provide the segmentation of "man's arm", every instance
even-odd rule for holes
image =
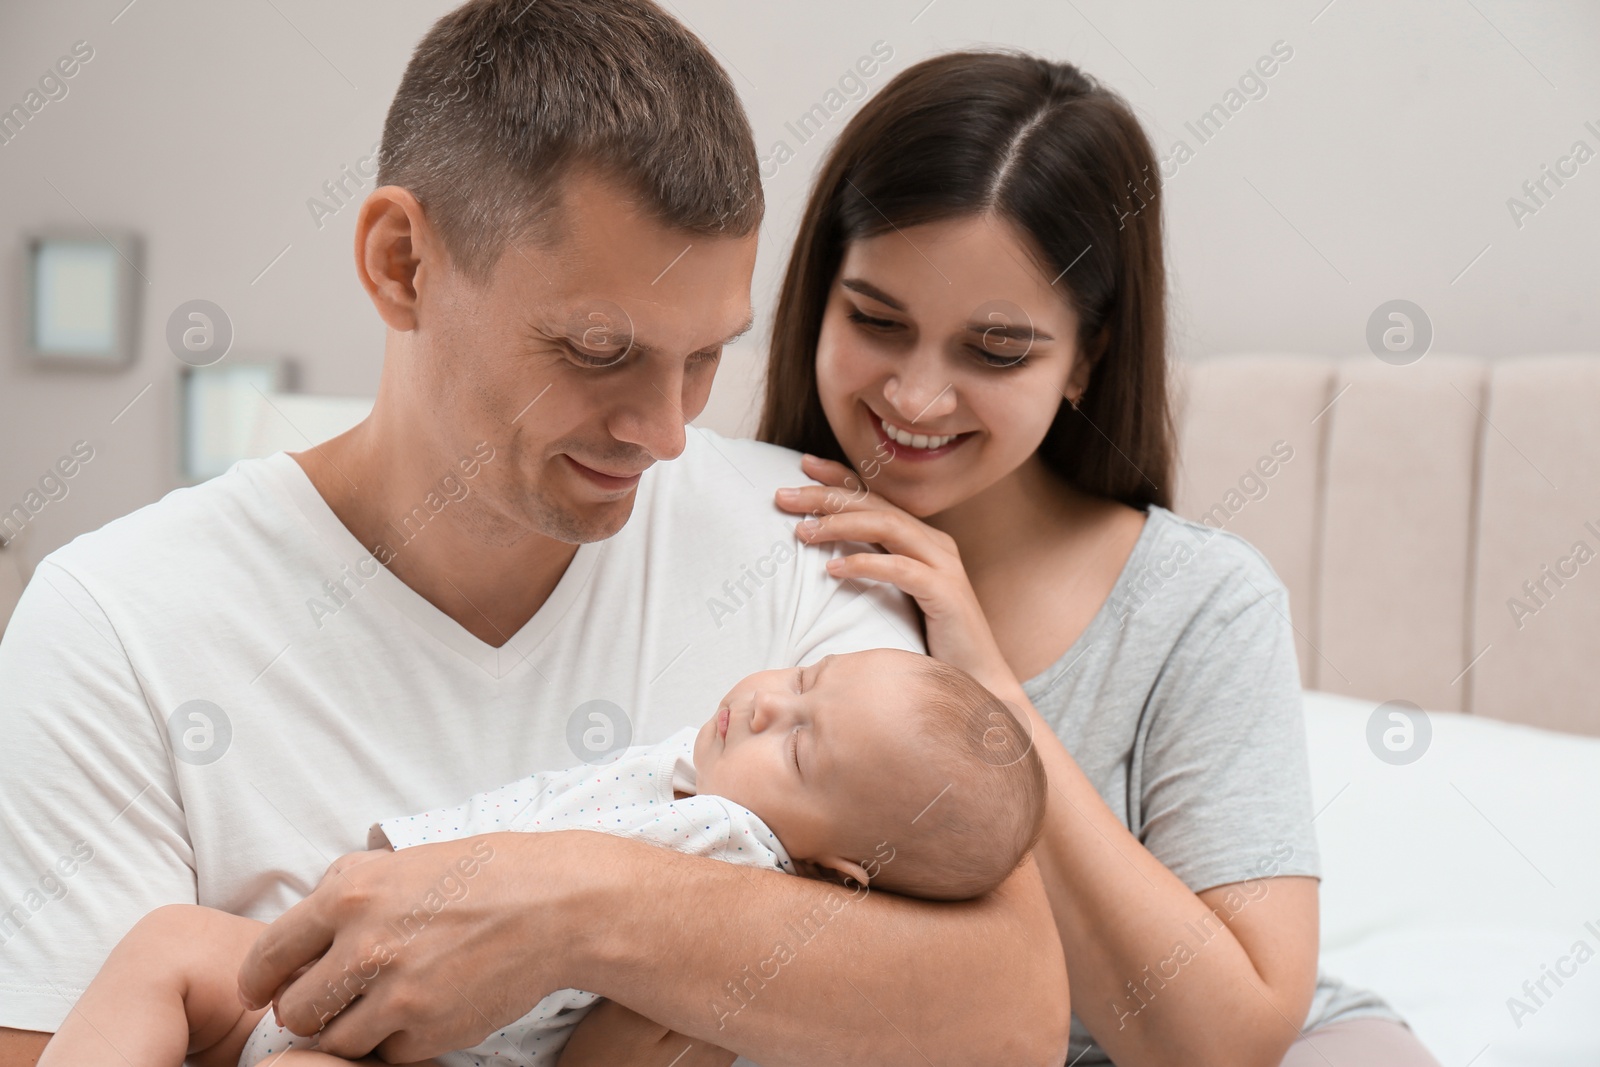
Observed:
[[[658,1067],[731,1067],[736,1058],[735,1054],[682,1035],[641,1016],[615,1001],[602,1000],[591,1009],[574,1029],[563,1048],[556,1067],[629,1067],[637,1064]]]
[[[116,628],[88,589],[70,572],[48,558],[36,568],[0,645],[0,809],[0,1026],[41,1035],[55,1030],[122,935],[145,913],[162,904],[196,900],[196,885],[186,821],[159,715],[151,707]],[[41,1037],[6,1039],[37,1044]]]
[[[925,1064],[934,1062],[1061,1065],[1066,1057],[1070,1017],[1066,966],[1042,883],[1031,859],[988,898],[952,904],[923,901],[768,872],[643,853],[621,857],[596,909],[611,920],[586,924],[587,943],[577,956],[579,987],[597,991],[674,1030],[736,1051],[766,1067],[831,1063]]]
[[[45,1046],[53,1035],[35,1031],[29,1031],[0,1027],[0,1067],[34,1067],[42,1053]]]
[[[1037,1064],[1065,1062],[1070,1018],[1066,969],[1050,908],[1032,860],[985,899],[956,903],[925,902],[738,866],[588,830],[532,834],[504,833],[415,847],[338,870],[261,935],[241,971],[241,989],[254,1007],[262,1005],[305,964],[312,965],[278,997],[279,1016],[297,1034],[321,1030],[321,1048],[355,1058],[377,1048],[390,1061],[414,1060],[475,1044],[557,988],[580,988],[603,995],[678,1033],[737,1052],[767,1067],[866,1062],[925,1066],[929,1061]],[[475,854],[481,859],[446,900],[438,894],[442,879]]]

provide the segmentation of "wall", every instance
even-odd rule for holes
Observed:
[[[805,143],[789,127],[879,42],[894,53],[870,88],[928,53],[986,42],[1027,48],[1077,63],[1129,97],[1163,157],[1184,140],[1193,156],[1171,158],[1166,199],[1176,355],[1263,349],[1338,355],[1361,350],[1369,313],[1390,298],[1415,300],[1433,320],[1436,349],[1499,356],[1537,351],[1600,350],[1600,158],[1586,163],[1534,213],[1515,220],[1506,202],[1581,139],[1600,152],[1600,6],[1492,0],[1177,3],[991,0],[813,0],[781,6],[737,0],[674,0],[673,9],[715,47],[747,101],[764,156],[783,140],[794,155],[773,172],[754,294],[761,326],[726,356],[703,423],[730,433],[751,431],[768,313],[808,181],[828,140],[857,105],[850,101]],[[48,67],[84,39],[95,55],[0,153],[0,510],[19,500],[78,439],[91,441],[96,456],[34,521],[20,550],[29,563],[73,536],[152,500],[179,484],[175,411],[178,364],[163,342],[166,317],[180,302],[206,297],[227,309],[237,330],[234,353],[293,356],[311,393],[372,394],[380,365],[384,331],[352,274],[353,206],[316,222],[306,202],[371,151],[410,48],[449,3],[418,0],[211,2],[196,0],[55,0],[47,5],[9,1],[0,12],[0,108],[20,103]],[[36,371],[21,363],[20,235],[45,223],[133,228],[147,237],[139,361],[112,375]],[[1204,144],[1188,128],[1280,40],[1293,54]]]

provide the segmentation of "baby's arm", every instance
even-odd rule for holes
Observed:
[[[237,993],[237,969],[265,924],[196,905],[167,905],[146,915],[122,938],[43,1052],[38,1067],[76,1067],[89,1063],[129,1064],[133,1067],[176,1067],[188,1059],[201,1067],[235,1067],[246,1040],[265,1010],[246,1011]]]
[[[237,976],[241,961],[266,924],[196,905],[167,905],[146,915],[123,937],[45,1049],[38,1067],[78,1067],[90,1063],[125,1064],[135,1067],[177,1067],[186,1062],[202,1067],[235,1067],[254,1028],[268,1009],[246,1010],[239,1001]],[[351,1061],[312,1050],[291,1050],[272,1060],[274,1067],[350,1066]],[[391,1067],[374,1058],[358,1062]]]

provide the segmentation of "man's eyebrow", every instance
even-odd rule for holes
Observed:
[[[718,347],[725,347],[733,344],[752,330],[755,320],[753,312],[736,331],[725,339],[699,351],[704,351]],[[642,357],[650,357],[658,354],[660,350],[657,346],[636,339],[633,335],[629,334],[626,342],[623,346]],[[569,332],[567,336],[570,341],[581,344],[581,336],[574,338]]]
[[[904,303],[888,295],[884,291],[864,280],[856,278],[841,279],[840,284],[843,288],[859,293],[888,306],[897,311],[905,311],[906,307]]]
[[[721,344],[725,346],[731,345],[750,332],[754,325],[755,320],[752,312],[746,319],[742,326],[738,328],[735,332],[727,337]]]

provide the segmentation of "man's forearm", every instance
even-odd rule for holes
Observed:
[[[606,996],[678,1032],[739,1052],[766,1067],[810,1067],[830,1063],[926,1064],[933,1063],[1060,1064],[1065,1058],[1070,1014],[1065,963],[1043,886],[1031,861],[988,898],[953,904],[918,901],[685,855],[640,842],[615,838],[596,842],[596,863],[587,865],[592,896],[581,903],[571,968],[575,986]]]
[[[653,1021],[614,1001],[602,1000],[579,1021],[563,1047],[556,1067],[628,1067],[633,1064],[651,1067],[731,1067],[735,1054],[681,1034]]]

